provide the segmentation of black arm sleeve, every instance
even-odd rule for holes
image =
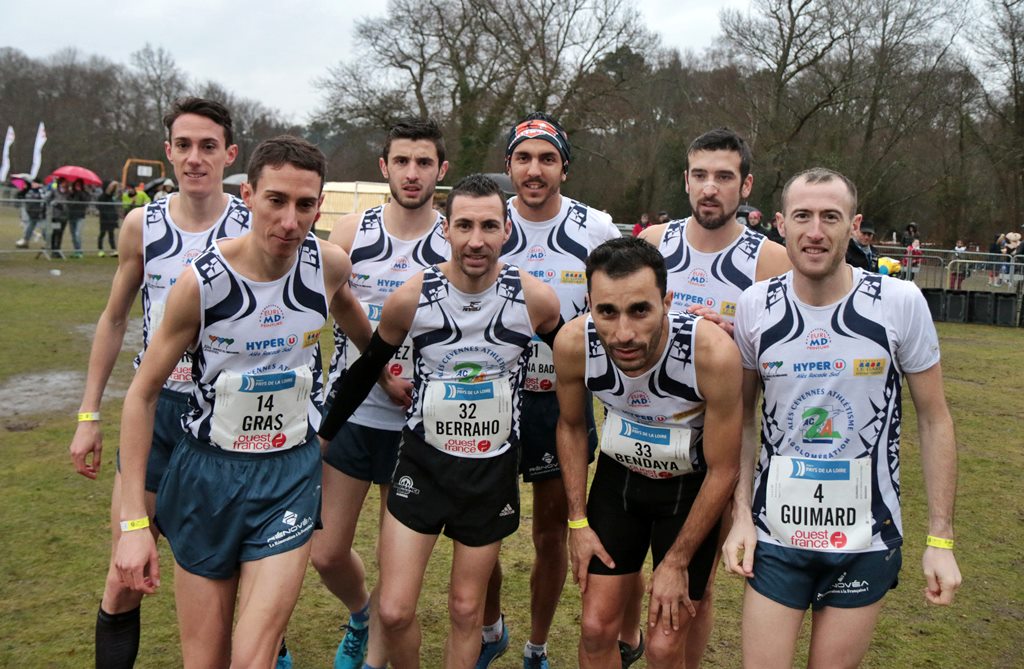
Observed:
[[[343,425],[365,399],[376,382],[381,371],[398,349],[400,345],[393,345],[385,342],[375,330],[367,348],[346,373],[330,410],[322,422],[318,432],[319,436],[330,442]]]
[[[549,347],[553,349],[555,339],[558,332],[565,323],[564,319],[560,314],[559,320],[555,327],[550,331],[546,333],[538,333],[538,335]]]

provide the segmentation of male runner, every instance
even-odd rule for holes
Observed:
[[[917,413],[929,515],[928,535],[923,560],[927,601],[949,605],[962,579],[953,554],[953,511],[956,482],[956,453],[953,425],[944,397],[937,336],[922,294],[914,284],[850,267],[844,260],[851,233],[860,221],[855,187],[844,175],[818,167],[794,176],[783,188],[781,224],[793,270],[745,290],[738,305],[735,335],[743,360],[744,435],[740,477],[734,497],[733,526],[724,547],[728,568],[748,578],[743,611],[743,654],[745,667],[792,667],[796,641],[806,608],[813,608],[809,667],[855,667],[866,653],[885,593],[896,584],[901,563],[902,523],[899,502],[899,452],[902,379],[908,381]],[[759,466],[752,466],[757,444],[755,418],[758,391],[764,389]]]
[[[536,332],[551,339],[561,322],[557,297],[548,286],[498,258],[512,229],[498,184],[478,174],[461,180],[449,194],[443,230],[451,245],[451,260],[419,272],[388,298],[376,333],[366,353],[351,368],[320,433],[328,440],[359,403],[376,371],[385,365],[408,335],[413,341],[414,391],[381,530],[379,615],[388,643],[389,660],[398,669],[418,666],[420,634],[415,612],[427,562],[441,531],[455,541],[449,595],[450,630],[445,653],[447,667],[469,668],[477,661],[485,592],[503,538],[517,530],[519,519],[517,473],[521,382],[525,374],[526,353]]]
[[[100,472],[102,449],[100,410],[102,395],[123,342],[132,305],[141,287],[143,302],[143,351],[146,351],[162,316],[167,295],[177,276],[215,239],[238,236],[248,231],[250,215],[242,201],[222,192],[223,169],[234,162],[238,150],[232,139],[232,120],[227,109],[218,102],[199,98],[177,100],[163,120],[169,134],[164,149],[182,189],[176,195],[130,212],[119,240],[118,263],[106,308],[100,316],[92,346],[85,388],[78,416],[78,426],[69,449],[77,472],[94,480]],[[133,667],[139,647],[141,593],[131,591],[122,584],[114,568],[112,554],[96,624],[95,640],[96,666],[114,669]],[[182,435],[179,418],[186,410],[186,397],[193,390],[191,357],[185,353],[165,381],[158,404],[153,446],[147,467],[146,494],[147,512],[153,513],[156,492],[173,449]],[[121,497],[121,475],[115,472],[111,508],[112,546],[116,546],[120,536],[118,520]],[[134,361],[138,367],[142,353]]]
[[[617,668],[622,665],[616,642],[649,546],[653,552],[654,570],[651,581],[646,652],[648,667],[684,667],[684,645],[696,602],[702,600],[716,555],[719,519],[732,491],[739,466],[741,408],[735,400],[742,386],[739,353],[727,334],[710,322],[694,315],[670,311],[664,262],[657,250],[639,239],[625,238],[606,242],[589,255],[586,272],[591,313],[568,324],[560,332],[554,349],[559,401],[558,446],[568,498],[571,553],[574,577],[583,593],[583,614],[578,665],[582,667]],[[590,390],[606,407],[598,467],[588,496],[585,408]]]
[[[755,282],[780,274],[791,267],[783,247],[750,229],[736,219],[741,200],[749,197],[753,184],[750,149],[744,139],[728,128],[718,128],[705,133],[695,139],[688,149],[685,182],[692,212],[689,218],[651,227],[640,237],[657,246],[665,259],[668,271],[668,289],[672,297],[672,309],[701,315],[731,333],[737,300],[741,292]],[[718,563],[716,559],[705,594],[697,609],[697,616],[690,629],[686,646],[687,668],[699,668],[713,625],[713,583]]]
[[[331,244],[321,244],[310,230],[319,213],[326,160],[320,150],[302,139],[284,136],[260,143],[250,160],[241,195],[252,212],[252,233],[235,239],[217,240],[181,274],[168,299],[163,318],[126,397],[121,432],[124,486],[120,514],[122,532],[114,564],[123,583],[136,592],[152,594],[160,584],[157,554],[144,495],[144,483],[157,399],[163,382],[187,350],[192,350],[195,385],[183,423],[186,433],[173,453],[157,497],[155,521],[168,539],[175,556],[175,594],[184,666],[272,666],[301,585],[320,504],[320,454],[314,434],[322,412],[321,364],[318,340],[329,310],[364,347],[370,336],[369,323],[347,286],[351,265],[345,252]],[[238,617],[232,636],[237,597]]]
[[[373,324],[377,323],[384,300],[415,273],[449,258],[449,247],[442,231],[442,216],[432,208],[435,188],[447,171],[443,134],[434,119],[409,119],[390,127],[379,161],[382,174],[388,181],[393,199],[388,204],[343,217],[332,231],[329,240],[344,248],[352,260],[351,290],[363,305]],[[385,646],[379,634],[374,634],[367,654],[370,614],[370,596],[366,586],[363,561],[351,547],[360,511],[371,482],[379,485],[382,510],[394,469],[406,407],[395,403],[378,386],[330,443],[324,456],[323,483],[323,529],[314,533],[311,559],[329,590],[343,602],[350,612],[346,635],[338,646],[334,669],[361,669],[364,658],[370,666],[382,667],[386,660]],[[403,380],[404,391],[411,392],[412,367],[411,343],[406,341],[390,364],[390,372]],[[329,376],[332,389],[346,367],[347,341],[340,329],[334,327],[336,345]],[[376,613],[371,626],[376,630]]]
[[[748,197],[753,186],[750,149],[744,139],[726,127],[705,132],[693,141],[687,152],[687,167],[684,177],[692,213],[689,218],[649,227],[640,237],[658,247],[665,259],[668,272],[668,289],[672,295],[672,309],[700,314],[719,324],[731,334],[738,295],[755,282],[783,273],[791,268],[784,247],[749,229],[736,219],[741,200]]]
[[[586,310],[585,261],[589,253],[604,241],[621,236],[608,215],[560,194],[560,188],[567,176],[572,153],[566,132],[553,117],[539,112],[528,115],[509,131],[506,143],[506,167],[516,193],[507,206],[513,231],[502,250],[502,258],[553,287],[559,298],[563,320],[569,321]],[[565,580],[567,568],[567,510],[555,439],[558,405],[555,394],[556,384],[550,347],[539,339],[534,339],[524,387],[521,473],[525,481],[533,484],[533,540],[536,556],[531,574],[531,631],[524,649],[524,667],[547,667],[546,647],[548,635]],[[480,657],[477,667],[483,669],[504,652],[509,643],[500,606],[501,568],[499,563],[489,585]],[[588,413],[590,448],[596,448],[592,411]]]

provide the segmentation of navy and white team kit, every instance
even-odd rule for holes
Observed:
[[[143,247],[144,281],[141,292],[143,308],[143,345],[133,364],[137,368],[163,316],[165,304],[171,288],[183,270],[188,269],[194,260],[217,239],[238,237],[250,230],[250,212],[239,198],[229,195],[226,206],[213,226],[201,232],[190,232],[178,227],[173,220],[169,206],[180,195],[172,195],[146,205],[143,215],[142,239]],[[159,398],[155,418],[152,446],[147,464],[145,486],[147,491],[156,492],[172,453],[182,434],[180,416],[187,411],[187,399],[193,389],[191,353],[185,353],[165,383]]]
[[[195,385],[189,400],[189,413],[181,419],[187,434],[175,451],[157,497],[157,522],[170,543],[177,562],[188,571],[209,578],[230,578],[240,561],[250,561],[296,548],[309,540],[319,518],[321,459],[315,432],[321,420],[323,384],[319,340],[328,312],[319,240],[312,233],[301,243],[294,266],[282,278],[268,282],[251,281],[234,269],[224,257],[217,242],[191,264],[200,289],[201,323],[192,363]]]
[[[535,334],[526,305],[518,267],[504,264],[494,284],[478,294],[467,294],[456,288],[436,265],[425,270],[417,309],[408,335],[413,343],[413,395],[387,505],[392,515],[409,528],[425,534],[443,534],[469,546],[484,546],[508,536],[518,528],[519,510],[517,475],[521,388],[526,371],[524,354]]]
[[[704,253],[693,248],[686,240],[687,225],[700,225],[691,218],[668,222],[657,247],[665,259],[668,276],[668,288],[672,294],[672,310],[684,312],[692,305],[707,307],[717,312],[725,321],[732,322],[735,317],[737,302],[740,294],[755,282],[757,263],[767,238],[760,234],[744,228],[739,236],[723,250],[711,253]]]
[[[443,234],[441,214],[437,214],[430,230],[417,238],[404,240],[390,234],[384,224],[384,205],[364,211],[351,246],[352,269],[349,285],[375,330],[379,322],[383,304],[387,297],[421,270],[447,260],[450,255],[450,246]],[[331,441],[324,457],[325,462],[351,477],[380,484],[391,482],[402,429],[405,422],[405,409],[393,403],[380,386],[374,386],[365,400]],[[328,410],[342,374],[359,355],[359,351],[349,345],[348,339],[335,322],[333,330],[335,345],[329,371]],[[389,373],[411,381],[413,376],[411,339],[407,338],[388,364]]]
[[[808,551],[817,556],[897,556],[903,539],[899,497],[899,442],[902,419],[902,375],[927,370],[939,362],[938,339],[924,298],[914,284],[852,268],[853,289],[837,303],[820,307],[803,304],[793,291],[792,272],[759,283],[741,297],[734,333],[745,368],[757,370],[764,387],[760,457],[755,476],[752,513],[758,536],[758,554],[799,556]],[[811,603],[820,604],[828,595],[859,594],[858,606],[878,600],[895,580],[896,569],[887,568],[891,583],[879,583],[844,572],[832,583],[817,584]],[[783,597],[755,578],[751,585],[776,600]],[[802,601],[782,602],[800,608],[807,605]]]
[[[585,263],[589,253],[603,242],[621,236],[609,215],[563,196],[559,213],[549,221],[535,222],[524,219],[515,208],[515,197],[508,201],[508,214],[511,225],[510,237],[503,246],[501,259],[520,268],[551,287],[559,298],[561,316],[566,323],[587,311]],[[532,482],[561,476],[555,441],[555,428],[559,414],[553,358],[550,347],[536,336],[531,344],[531,353],[524,385],[521,471],[525,481]],[[591,405],[588,401],[586,411],[589,445],[592,453],[597,442]]]

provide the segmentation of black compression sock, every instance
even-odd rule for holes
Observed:
[[[98,611],[95,634],[95,655],[96,669],[132,669],[137,656],[140,639],[140,607],[118,614],[109,614],[100,607]]]

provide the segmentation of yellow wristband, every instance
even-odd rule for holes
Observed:
[[[950,550],[954,549],[954,540],[945,538],[937,537],[928,534],[926,541],[926,546]]]
[[[93,412],[78,412],[78,422],[84,422],[101,421],[101,415],[99,411]]]
[[[135,520],[120,521],[120,528],[122,532],[126,532],[144,529],[148,528],[150,525],[149,517],[143,517]]]
[[[583,518],[576,520],[568,520],[568,527],[572,529],[580,529],[584,528],[589,527],[589,523],[587,517],[584,516]]]

